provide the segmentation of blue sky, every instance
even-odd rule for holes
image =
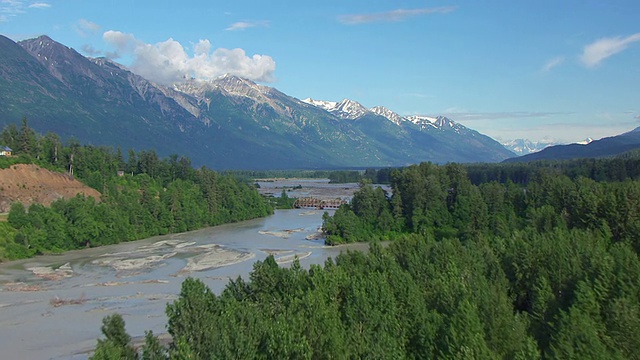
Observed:
[[[565,142],[615,135],[640,126],[640,1],[541,0],[531,1],[333,1],[242,1],[108,1],[52,0],[34,1],[0,0],[0,33],[16,41],[45,34],[87,56],[108,56],[153,80],[167,83],[186,75],[206,79],[229,71],[276,88],[294,97],[337,101],[347,97],[369,107],[383,105],[400,114],[445,115],[469,127],[498,139],[528,138],[534,140],[548,137]]]

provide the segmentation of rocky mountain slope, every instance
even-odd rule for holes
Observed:
[[[323,109],[343,119],[358,120],[353,122],[357,126],[363,125],[362,120],[369,119],[361,129],[364,133],[368,133],[374,137],[387,135],[387,140],[392,141],[388,136],[397,131],[412,138],[412,141],[421,144],[429,144],[430,161],[440,162],[455,161],[466,162],[463,160],[455,160],[462,158],[468,159],[479,158],[488,159],[482,161],[496,161],[494,156],[504,156],[511,157],[515,154],[504,149],[499,143],[487,136],[481,134],[474,130],[470,129],[443,116],[425,116],[413,115],[404,117],[382,106],[378,106],[368,109],[353,100],[345,99],[339,102],[324,101],[308,98],[301,101]],[[389,121],[379,121],[383,118]],[[374,119],[378,117],[378,123]],[[378,131],[377,135],[372,132]]]
[[[66,139],[75,138],[81,142],[130,149],[155,149],[159,155],[179,154],[189,156],[195,165],[205,165],[217,169],[335,168],[400,166],[423,161],[442,162],[465,162],[500,161],[514,155],[492,139],[443,117],[402,117],[383,107],[368,109],[355,101],[346,99],[339,102],[304,102],[272,88],[230,75],[206,82],[190,80],[168,87],[153,83],[129,71],[121,65],[104,58],[90,59],[45,36],[16,43],[0,35],[0,126],[17,122],[23,117],[27,117],[31,126],[40,133],[56,132]]]

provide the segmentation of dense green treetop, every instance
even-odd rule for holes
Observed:
[[[143,351],[156,353],[162,359],[202,359],[225,358],[262,359],[430,359],[637,359],[640,345],[640,180],[570,176],[556,168],[544,169],[522,167],[528,181],[518,183],[511,178],[472,183],[468,168],[457,164],[442,166],[425,163],[392,172],[392,194],[363,182],[350,205],[344,205],[331,216],[325,213],[323,226],[330,244],[372,240],[369,253],[348,252],[304,270],[297,261],[288,268],[279,267],[272,257],[256,263],[248,279],[233,279],[221,294],[214,294],[201,280],[185,279],[179,298],[167,306],[168,330],[173,339],[168,348],[158,350],[151,336]],[[127,344],[111,350],[108,339],[99,341],[97,352],[125,353]],[[503,171],[501,165],[481,170],[486,173]],[[377,240],[391,240],[385,248]]]
[[[165,234],[192,230],[208,226],[266,216],[273,212],[272,206],[248,183],[237,180],[233,175],[223,175],[206,168],[194,169],[189,159],[175,155],[162,159],[152,150],[136,152],[130,150],[126,159],[120,149],[82,145],[73,140],[64,145],[55,134],[36,136],[25,119],[19,131],[9,125],[0,136],[11,149],[16,149],[15,156],[0,158],[0,168],[16,163],[34,163],[50,169],[68,173],[100,192],[103,196],[99,200],[80,195],[72,199],[55,201],[49,208],[36,203],[26,208],[20,203],[14,203],[8,216],[8,226],[0,226],[0,259],[12,259],[91,246],[111,244]]]

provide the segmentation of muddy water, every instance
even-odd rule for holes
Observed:
[[[313,197],[321,199],[342,199],[349,200],[353,195],[355,191],[359,188],[358,184],[354,183],[335,184],[329,183],[329,179],[278,179],[278,180],[267,182],[257,182],[260,185],[259,192],[266,195],[280,196],[283,189],[285,189],[289,197]],[[380,185],[376,185],[385,188],[389,186]]]
[[[241,276],[246,278],[256,260],[262,260],[271,253],[282,266],[286,266],[297,256],[303,266],[322,263],[329,257],[335,257],[346,248],[331,248],[323,246],[322,240],[307,240],[316,234],[321,223],[322,211],[304,209],[300,210],[279,210],[271,217],[215,227],[187,233],[156,237],[139,241],[8,263],[0,264],[0,359],[86,359],[88,351],[94,347],[100,334],[101,321],[104,316],[118,312],[124,317],[128,333],[134,337],[143,336],[145,330],[152,330],[156,333],[165,333],[166,317],[164,313],[166,304],[176,298],[183,280],[188,276],[200,278],[217,294],[222,290],[230,278]],[[367,245],[359,244],[357,248],[366,249]]]

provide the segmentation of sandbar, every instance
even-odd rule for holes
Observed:
[[[277,231],[266,230],[262,230],[258,231],[259,234],[264,235],[269,235],[279,237],[284,239],[288,239],[289,238],[291,234],[305,231],[305,229],[301,228],[297,228],[299,229],[288,229]]]

